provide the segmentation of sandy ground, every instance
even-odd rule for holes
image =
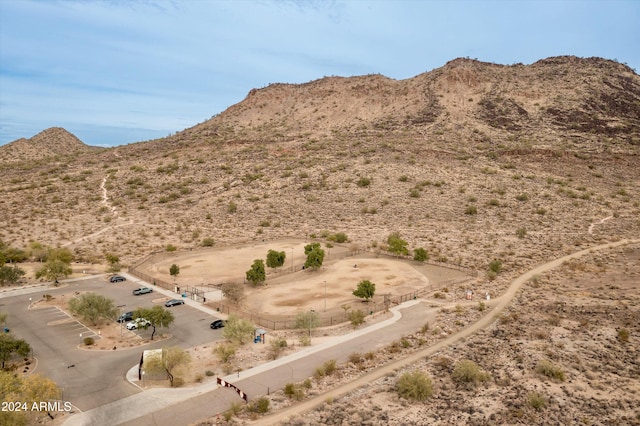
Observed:
[[[385,296],[398,296],[431,288],[442,281],[465,278],[466,274],[460,271],[443,267],[384,256],[369,252],[350,257],[350,247],[335,245],[329,247],[322,245],[326,255],[324,265],[319,270],[300,270],[305,259],[304,247],[308,242],[291,239],[251,245],[245,245],[229,248],[216,248],[187,252],[165,253],[153,256],[136,268],[141,272],[180,286],[189,285],[194,286],[231,281],[241,282],[246,271],[256,257],[266,261],[266,252],[271,249],[288,253],[285,266],[275,269],[267,268],[267,279],[264,285],[254,287],[245,283],[245,299],[242,306],[247,310],[267,316],[294,315],[298,312],[312,309],[318,312],[343,312],[341,307],[345,305],[357,306],[362,302],[352,294],[361,280],[368,280],[376,284],[376,295],[372,302],[382,302]],[[168,271],[173,263],[181,267],[177,278],[171,277]]]

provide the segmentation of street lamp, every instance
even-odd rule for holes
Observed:
[[[327,293],[327,283],[325,279],[324,284],[325,293],[324,296],[324,311],[326,312]]]

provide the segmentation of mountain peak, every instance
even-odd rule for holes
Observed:
[[[23,138],[18,139],[4,146],[0,147],[0,161],[7,162],[32,161],[50,157],[73,154],[95,149],[85,144],[73,134],[61,127],[52,127],[42,131],[29,139]]]

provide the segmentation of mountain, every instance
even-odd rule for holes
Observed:
[[[328,77],[302,84],[272,84],[264,88],[251,90],[244,100],[211,119],[177,135],[182,140],[288,141],[312,138],[326,138],[364,136],[394,136],[428,138],[431,142],[447,139],[445,133],[483,144],[497,141],[520,149],[525,140],[532,139],[527,145],[551,146],[566,145],[567,140],[613,138],[631,144],[640,144],[640,77],[628,66],[607,59],[564,56],[545,59],[529,65],[500,65],[461,58],[450,61],[445,66],[405,80],[395,80],[379,75],[351,77]]]
[[[0,162],[7,162],[32,161],[52,157],[96,151],[102,148],[92,147],[85,144],[73,134],[62,128],[56,127],[47,129],[28,139],[22,138],[0,147]]]

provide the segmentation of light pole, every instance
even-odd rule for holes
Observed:
[[[309,337],[311,337],[311,326],[313,314],[315,312],[312,308],[310,311],[309,318]]]
[[[324,311],[326,312],[327,293],[327,283],[325,279],[324,284],[324,288],[325,292],[324,297]]]

